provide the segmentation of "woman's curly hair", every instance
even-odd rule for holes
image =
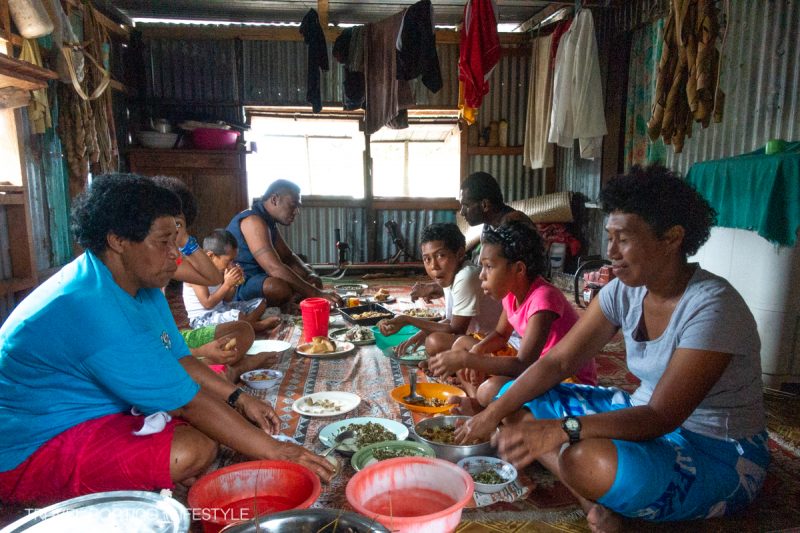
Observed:
[[[535,280],[537,276],[546,274],[548,265],[541,237],[534,229],[518,221],[511,221],[494,229],[485,225],[481,238],[482,244],[490,244],[497,245],[501,248],[503,256],[510,262],[522,261],[526,266],[526,274],[529,281]]]
[[[180,179],[170,176],[165,176],[161,175],[150,178],[153,182],[177,195],[181,202],[181,210],[185,219],[187,228],[191,226],[196,219],[198,212],[198,206],[194,195],[190,190],[187,184]]]
[[[704,198],[689,184],[675,173],[660,165],[652,165],[645,167],[635,165],[627,174],[619,176],[608,183],[600,193],[599,199],[602,209],[606,214],[617,211],[640,216],[653,230],[657,237],[661,238],[668,229],[674,226],[681,226],[685,229],[681,250],[686,257],[693,255],[708,238],[710,234],[710,228],[716,224],[716,212]]]
[[[72,209],[71,227],[77,241],[84,249],[91,250],[96,256],[107,250],[107,235],[111,233],[134,242],[142,242],[149,232],[154,221],[160,216],[176,216],[181,214],[181,203],[179,198],[173,193],[150,180],[134,174],[109,174],[96,176],[89,187],[77,197]]]

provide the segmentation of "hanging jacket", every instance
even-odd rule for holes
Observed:
[[[474,123],[483,98],[489,91],[488,77],[500,59],[501,52],[497,24],[497,8],[494,0],[469,0],[465,6],[463,27],[461,33],[460,52],[458,76],[459,82],[459,107],[462,118],[469,124]]]
[[[435,93],[439,91],[443,85],[439,60],[436,47],[431,0],[421,0],[407,9],[403,22],[397,44],[397,80],[410,80],[422,76],[422,82],[429,90]]]
[[[320,112],[322,108],[320,80],[321,75],[320,70],[329,71],[329,63],[324,33],[319,21],[318,13],[314,9],[310,9],[302,20],[299,32],[304,36],[304,40],[308,47],[307,82],[307,88],[306,101],[311,103],[313,112]]]

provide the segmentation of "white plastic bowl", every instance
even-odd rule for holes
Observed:
[[[271,388],[277,385],[281,380],[283,376],[283,372],[272,369],[258,369],[243,373],[240,377],[242,381],[246,383],[250,388],[263,390]]]
[[[492,484],[488,484],[480,483],[473,478],[475,490],[482,493],[494,493],[502,490],[517,478],[517,472],[514,466],[509,463],[498,458],[483,456],[466,457],[458,461],[457,465],[467,471],[471,477],[487,470],[493,470],[506,480],[504,483]]]
[[[173,148],[178,138],[178,133],[165,133],[150,131],[141,131],[137,133],[137,138],[142,145],[148,148],[165,149]]]

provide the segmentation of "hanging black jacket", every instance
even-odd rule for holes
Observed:
[[[307,90],[306,101],[311,103],[313,112],[319,112],[322,108],[320,84],[320,70],[329,70],[329,63],[325,38],[317,13],[314,9],[310,9],[303,19],[299,31],[304,37],[305,43],[309,45],[308,52],[307,83]]]
[[[401,48],[397,53],[397,80],[410,80],[422,76],[422,81],[427,88],[434,93],[439,91],[443,85],[439,61],[437,52],[432,17],[432,6],[430,0],[421,0],[407,9],[401,31]]]

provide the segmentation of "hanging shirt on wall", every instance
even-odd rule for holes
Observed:
[[[459,102],[460,116],[469,124],[473,124],[477,117],[477,111],[489,89],[488,78],[500,58],[501,49],[497,29],[497,8],[494,0],[469,0],[465,6],[463,28],[461,34],[459,66]]]
[[[553,79],[550,58],[552,35],[533,39],[527,106],[527,116],[524,143],[524,165],[533,169],[538,169],[553,166],[553,149],[548,140],[552,99]]]
[[[317,12],[313,9],[309,9],[302,21],[299,32],[304,36],[304,40],[308,47],[307,86],[306,102],[311,103],[313,112],[320,112],[322,108],[320,82],[321,70],[329,71],[329,64],[327,52],[327,45]]]
[[[549,141],[563,147],[572,148],[574,139],[579,139],[581,158],[593,159],[602,155],[602,137],[607,134],[602,93],[602,86],[596,40],[592,15],[588,9],[583,9],[577,15],[572,25],[562,38],[557,51],[555,67]]]
[[[421,76],[422,82],[430,91],[435,93],[439,91],[443,84],[435,39],[433,20],[433,10],[430,0],[421,0],[407,9],[397,40],[397,78],[401,80],[411,80]]]

